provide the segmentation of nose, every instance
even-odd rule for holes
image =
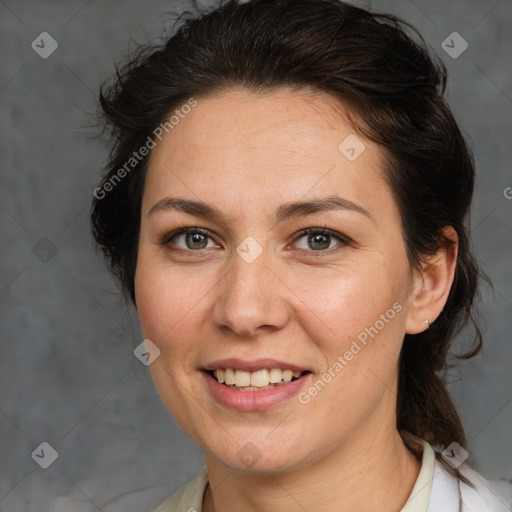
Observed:
[[[278,272],[272,269],[271,258],[263,251],[254,261],[248,262],[237,253],[233,254],[232,266],[219,284],[217,298],[212,312],[213,321],[218,329],[231,331],[242,338],[254,338],[264,333],[283,328],[289,320],[291,307],[287,298],[289,292]]]

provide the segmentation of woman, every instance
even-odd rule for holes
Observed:
[[[117,82],[101,93],[101,105],[114,142],[106,176],[96,190],[91,219],[94,235],[140,317],[147,360],[161,398],[185,432],[203,449],[205,465],[197,475],[159,507],[157,511],[398,511],[417,512],[509,510],[493,485],[468,466],[464,429],[442,378],[451,339],[468,323],[475,326],[475,346],[464,358],[478,353],[482,339],[473,317],[473,300],[481,273],[472,254],[467,223],[475,173],[472,157],[444,97],[446,68],[430,58],[424,42],[406,34],[408,25],[394,16],[373,14],[337,0],[251,0],[242,4],[229,0],[210,12],[188,19],[162,48],[146,48],[118,74]]]

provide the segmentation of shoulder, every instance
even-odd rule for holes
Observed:
[[[460,500],[462,504],[461,510],[465,512],[510,512],[512,508],[512,482],[504,480],[489,480],[465,463],[458,468],[460,472],[472,485],[467,484],[450,473],[436,457],[431,500],[437,503],[453,500],[454,504]]]
[[[462,474],[472,483],[474,487],[469,486],[465,483],[461,482],[461,494],[463,502],[466,505],[469,512],[485,511],[494,512],[508,512],[512,510],[512,481],[508,480],[488,480],[478,472],[470,467],[465,465],[460,468]]]
[[[176,491],[155,509],[151,512],[201,512],[203,497],[206,486],[208,482],[208,474],[204,465],[199,472],[195,476]]]

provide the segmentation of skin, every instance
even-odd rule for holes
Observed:
[[[150,366],[153,379],[166,406],[187,434],[202,448],[210,481],[203,502],[203,511],[319,510],[324,511],[399,511],[407,500],[420,470],[420,462],[403,442],[396,429],[396,398],[398,358],[404,334],[421,332],[426,328],[425,319],[434,322],[447,300],[456,265],[457,235],[450,226],[444,231],[455,243],[442,249],[418,272],[412,272],[407,261],[398,208],[384,179],[382,154],[377,146],[365,139],[365,150],[355,161],[349,161],[337,147],[354,130],[343,116],[343,106],[328,94],[282,89],[262,96],[237,87],[203,99],[152,149],[141,209],[141,226],[135,282],[136,302],[144,336],[160,347],[160,355]],[[249,359],[272,357],[307,367],[314,373],[305,389],[346,352],[357,335],[375,323],[396,302],[403,308],[307,405],[294,398],[263,411],[239,411],[223,407],[211,396],[199,370],[213,360],[230,357]],[[373,218],[348,210],[329,211],[273,223],[267,218],[281,203],[322,198],[336,194],[363,207]],[[212,203],[226,215],[226,223],[172,210],[148,213],[152,206],[167,195]],[[159,244],[159,237],[185,226],[210,230],[211,238],[195,246],[181,234],[166,245]],[[352,240],[346,245],[333,237],[317,241],[296,234],[306,227],[327,228]],[[236,247],[249,235],[263,248],[259,257],[250,264],[237,254]],[[249,468],[236,454],[248,441],[255,445],[259,459]]]

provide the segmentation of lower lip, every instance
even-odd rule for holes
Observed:
[[[220,383],[206,371],[200,371],[206,381],[209,388],[215,399],[223,405],[234,409],[243,410],[262,410],[280,404],[298,394],[298,393],[312,374],[308,373],[304,374],[299,378],[288,383],[271,388],[258,391],[247,391],[232,389]]]

